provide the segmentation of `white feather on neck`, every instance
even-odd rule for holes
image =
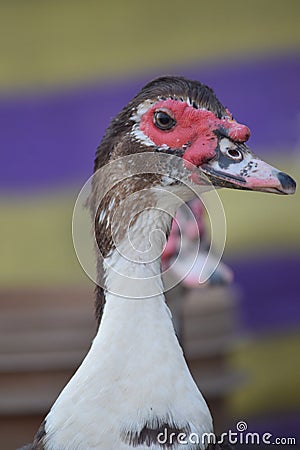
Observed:
[[[160,275],[160,259],[154,259],[151,263],[131,262],[116,250],[105,260],[105,267],[112,267],[106,271],[107,290],[105,308],[98,332],[86,357],[76,373],[59,396],[46,419],[46,450],[53,450],[129,450],[134,448],[122,441],[122,435],[128,431],[139,432],[146,424],[170,422],[181,429],[189,425],[191,432],[200,435],[212,432],[212,420],[207,405],[190,374],[174,331],[170,313],[162,293],[148,298],[128,298],[128,291],[131,297],[149,291],[149,286],[155,286],[156,291],[162,289],[162,281]],[[139,233],[133,233],[136,238],[134,246],[144,242],[145,235],[149,236],[150,230],[145,219],[138,218],[134,226]],[[130,277],[145,278],[138,283],[130,280],[123,296],[116,295],[110,292],[120,292],[122,279],[117,272],[125,270]],[[164,239],[156,238],[152,249],[154,253],[162,250]],[[192,444],[175,446],[176,450],[189,450],[200,448]],[[140,445],[136,449],[161,450],[160,445]],[[150,280],[155,275],[155,282]]]

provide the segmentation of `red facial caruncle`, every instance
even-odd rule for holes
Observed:
[[[215,157],[218,143],[218,134],[230,139],[235,142],[244,142],[248,140],[250,135],[250,130],[244,125],[240,124],[233,120],[229,110],[225,118],[220,119],[212,112],[205,109],[198,109],[191,106],[185,101],[168,99],[159,101],[152,106],[143,114],[140,124],[140,129],[157,147],[167,147],[171,149],[186,148],[183,158],[187,163],[189,162],[198,167],[205,162],[210,160]],[[156,122],[156,114],[165,113],[171,120],[169,128],[160,128]]]

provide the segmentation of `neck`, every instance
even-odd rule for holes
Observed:
[[[174,331],[169,310],[165,303],[162,280],[160,273],[160,258],[154,258],[146,264],[144,260],[146,247],[143,246],[151,231],[151,224],[155,223],[159,235],[152,243],[151,250],[155,255],[163,249],[164,240],[161,231],[165,232],[169,225],[166,221],[159,224],[144,218],[137,219],[133,233],[133,249],[124,254],[127,244],[125,240],[104,261],[106,285],[105,295],[106,301],[100,326],[91,348],[79,369],[65,388],[52,408],[46,420],[46,449],[75,449],[82,450],[86,448],[128,450],[134,447],[157,450],[163,448],[159,441],[172,433],[176,435],[183,433],[188,436],[191,432],[201,436],[212,431],[212,423],[210,413],[204,400],[193,380],[188,369]],[[186,445],[173,447],[186,450],[206,447],[205,446]],[[146,294],[141,298],[141,292]]]

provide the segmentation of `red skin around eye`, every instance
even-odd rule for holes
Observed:
[[[213,112],[203,109],[196,109],[184,102],[175,100],[167,99],[169,100],[159,101],[154,105],[141,117],[140,128],[157,146],[161,147],[164,145],[172,149],[176,149],[186,145],[188,147],[183,156],[184,160],[198,166],[214,157],[218,141],[216,131],[221,132],[225,136],[236,142],[245,142],[250,137],[250,130],[244,125],[240,124],[233,120],[231,115],[228,110],[228,117],[220,120]],[[176,121],[176,125],[170,130],[161,130],[156,127],[153,120],[154,116],[154,112],[161,109],[169,113]]]

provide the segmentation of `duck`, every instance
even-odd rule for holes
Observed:
[[[295,193],[296,183],[291,177],[268,164],[254,154],[246,144],[250,134],[249,128],[235,120],[229,110],[222,105],[211,88],[201,83],[179,76],[167,75],[156,78],[145,85],[111,122],[96,152],[91,192],[88,202],[91,214],[97,257],[96,317],[98,322],[97,333],[83,362],[57,398],[32,441],[22,450],[199,450],[232,448],[229,443],[204,439],[214,435],[213,421],[208,405],[192,377],[175,333],[170,312],[166,304],[161,273],[161,257],[174,215],[182,202],[190,201],[198,188],[230,188],[288,195]]]
[[[211,245],[207,230],[207,226],[205,222],[205,216],[206,208],[199,198],[195,198],[186,204],[187,208],[180,208],[172,222],[171,230],[162,254],[162,268],[164,272],[169,269],[172,276],[181,281],[180,286],[187,290],[207,286],[214,286],[225,287],[233,283],[234,275],[232,269],[225,263],[219,259],[217,254],[210,252]],[[210,275],[205,283],[199,281],[199,275],[209,260],[210,266]],[[198,247],[199,240],[201,242],[196,255],[190,249]]]

